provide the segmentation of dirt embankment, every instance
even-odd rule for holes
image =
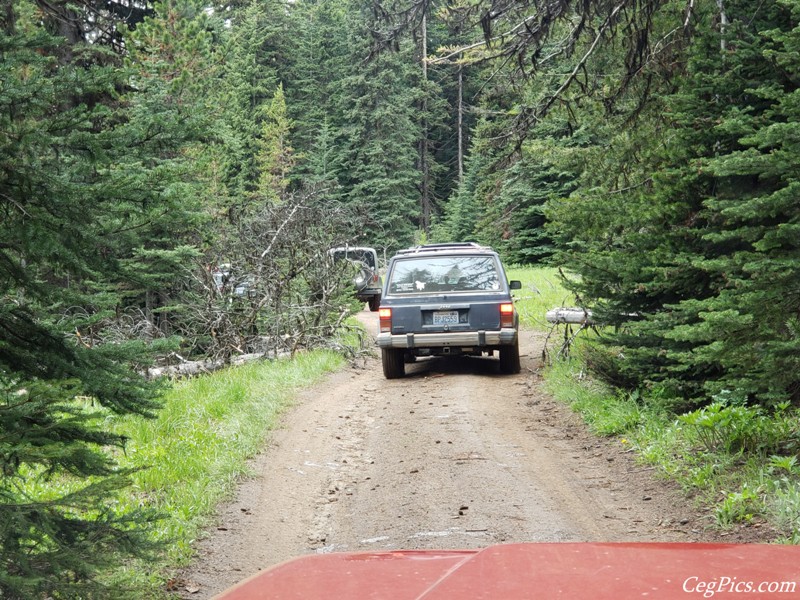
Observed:
[[[576,415],[544,394],[539,374],[542,337],[526,331],[522,339],[523,371],[515,376],[499,375],[495,359],[424,360],[408,366],[405,379],[384,380],[379,359],[368,359],[360,366],[337,373],[303,394],[254,463],[255,477],[242,483],[234,500],[219,511],[218,524],[198,546],[198,560],[181,575],[175,588],[181,598],[209,598],[262,569],[302,554],[338,551],[437,548],[474,548],[496,543],[539,541],[732,541],[735,536],[721,537],[707,529],[708,522],[672,485],[656,479],[648,468],[638,465],[620,442],[598,439],[588,433]],[[377,330],[375,313],[361,313],[371,332]]]

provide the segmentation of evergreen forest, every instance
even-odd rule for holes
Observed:
[[[147,511],[120,516],[105,499],[129,482],[106,449],[125,446],[125,439],[105,430],[99,409],[148,417],[158,412],[162,384],[147,369],[202,357],[224,363],[243,353],[283,353],[325,345],[342,325],[347,276],[326,262],[327,249],[344,244],[373,246],[384,257],[418,243],[471,240],[496,248],[508,264],[557,266],[572,296],[568,303],[591,311],[599,331],[585,358],[595,377],[679,414],[717,402],[775,410],[800,403],[800,0],[141,0],[4,0],[0,5],[0,469],[0,597],[103,595],[92,574],[123,556],[150,551],[141,525],[156,517]],[[84,488],[60,497],[32,498],[20,482],[64,473],[86,479]]]

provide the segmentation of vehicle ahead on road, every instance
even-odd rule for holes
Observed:
[[[379,272],[378,256],[376,250],[370,247],[355,247],[345,246],[330,249],[329,253],[334,261],[348,260],[356,266],[356,272],[352,280],[356,298],[362,302],[367,302],[370,310],[374,312],[378,310],[381,301],[382,283]]]
[[[519,281],[508,281],[499,257],[491,248],[472,243],[452,243],[424,245],[400,251],[388,263],[379,314],[380,328],[376,344],[381,348],[384,376],[389,379],[402,377],[405,373],[405,363],[422,356],[463,355],[477,356],[499,352],[500,370],[505,373],[516,373],[520,371],[518,331],[519,321],[510,291],[522,288]]]

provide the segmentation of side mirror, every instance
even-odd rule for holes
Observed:
[[[522,289],[522,285],[521,281],[516,280],[512,280],[510,281],[509,282],[509,288],[512,290],[517,290]]]

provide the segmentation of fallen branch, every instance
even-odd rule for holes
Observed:
[[[565,325],[564,340],[556,356],[556,359],[569,356],[570,349],[577,336],[583,331],[587,329],[595,329],[596,323],[593,318],[591,310],[581,308],[566,308],[563,307],[550,310],[546,314],[546,320],[553,324],[545,340],[542,355],[542,360],[547,360],[548,350],[548,343],[553,332],[557,329],[559,325]],[[577,330],[573,331],[573,325],[578,325]]]
[[[576,324],[592,326],[596,325],[592,315],[592,311],[582,308],[562,308],[551,309],[546,314],[546,320],[551,323],[556,324]]]
[[[237,366],[260,360],[271,360],[291,357],[289,352],[283,352],[276,355],[272,356],[264,352],[239,355],[231,357],[229,361],[219,360],[210,360],[188,361],[175,365],[161,367],[151,368],[147,370],[147,378],[151,380],[162,377],[192,377],[213,372],[228,366]]]

